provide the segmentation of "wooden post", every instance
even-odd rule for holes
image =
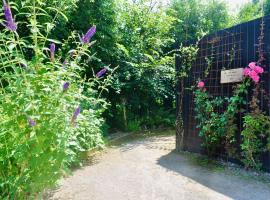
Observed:
[[[177,102],[176,111],[176,150],[179,152],[184,150],[184,126],[183,121],[182,110],[184,87],[184,83],[183,79],[180,79],[179,76],[180,67],[181,63],[179,55],[175,57],[176,73],[176,98]]]

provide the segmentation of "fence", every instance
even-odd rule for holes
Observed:
[[[265,68],[265,72],[262,78],[262,86],[269,95],[270,73],[269,74],[270,62],[270,16],[266,16],[261,18],[245,23],[226,29],[204,37],[200,40],[198,46],[199,50],[196,60],[193,65],[188,77],[184,82],[184,87],[189,88],[195,85],[199,78],[202,78],[204,72],[208,66],[206,58],[211,58],[212,62],[208,77],[204,80],[206,84],[206,89],[214,96],[231,97],[234,84],[233,83],[225,84],[220,83],[222,69],[245,68],[251,61],[257,61],[259,56],[258,50],[260,47],[266,59],[264,62]],[[185,90],[183,96],[184,96],[183,105],[177,105],[177,109],[179,110],[181,106],[183,111],[184,131],[182,146],[183,150],[202,153],[203,150],[201,146],[202,140],[198,135],[199,130],[196,127],[196,123],[194,109],[194,97],[191,90]],[[263,164],[266,170],[270,171],[270,154],[269,152],[262,155]],[[269,114],[269,101],[261,95],[260,104],[261,108],[267,113]],[[239,113],[239,124],[238,122],[239,129],[237,137],[237,141],[240,148],[241,138],[240,134],[242,127],[242,117]],[[181,66],[181,60],[176,57],[176,70]],[[262,40],[259,46],[259,37],[261,37]],[[179,137],[176,142],[180,142]],[[224,110],[225,105],[220,111]],[[180,91],[178,87],[178,96]]]

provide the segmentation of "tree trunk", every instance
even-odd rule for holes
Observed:
[[[127,131],[128,126],[127,117],[126,102],[126,100],[123,96],[122,100],[123,114],[123,120],[124,126],[124,130]]]

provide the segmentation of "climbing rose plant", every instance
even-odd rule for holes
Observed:
[[[206,151],[209,156],[213,156],[217,151],[220,147],[222,143],[221,141],[225,134],[225,124],[224,116],[216,112],[216,108],[220,106],[225,102],[220,98],[211,98],[205,87],[205,83],[203,81],[199,81],[194,92],[195,98],[195,108],[197,124],[197,128],[199,128],[199,136],[202,137],[204,142],[203,145]]]
[[[204,140],[203,145],[210,156],[217,154],[220,151],[225,148],[229,157],[234,157],[242,160],[246,168],[250,168],[261,169],[262,165],[260,161],[260,157],[264,151],[269,150],[270,134],[270,118],[261,111],[258,105],[258,91],[253,94],[253,98],[249,105],[250,105],[252,112],[245,115],[244,117],[243,131],[241,132],[242,138],[241,148],[242,153],[240,158],[237,154],[237,146],[235,136],[238,130],[236,119],[237,113],[239,113],[242,105],[246,104],[245,96],[248,94],[248,90],[251,85],[255,85],[257,89],[259,85],[260,77],[264,72],[264,69],[255,62],[252,62],[242,71],[245,78],[242,83],[237,86],[234,91],[234,95],[230,98],[212,97],[208,92],[203,81],[198,82],[194,93],[195,97],[195,108],[197,124],[197,128],[199,128],[199,134]],[[226,110],[222,113],[218,112],[218,108],[224,105],[225,103],[228,105]]]
[[[254,81],[255,85],[255,89],[253,90],[252,99],[250,103],[250,112],[246,114],[243,118],[244,119],[243,130],[241,133],[242,139],[241,150],[242,148],[242,161],[247,169],[255,169],[260,170],[262,167],[261,159],[261,155],[270,149],[270,117],[261,110],[259,105],[260,87],[259,80],[260,82],[260,75],[264,73],[264,69],[255,62],[251,62],[248,67],[244,69],[244,76],[248,77]]]

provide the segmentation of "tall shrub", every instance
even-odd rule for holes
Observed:
[[[52,5],[50,1],[35,1],[25,1],[19,11],[18,16],[24,15],[26,20],[18,22],[13,18],[10,5],[16,5],[4,1],[5,28],[0,34],[0,141],[0,199],[26,199],[33,198],[46,187],[54,184],[61,175],[62,170],[74,161],[78,153],[102,144],[101,126],[103,121],[100,117],[106,103],[97,98],[99,92],[95,90],[97,83],[104,91],[104,86],[100,85],[99,79],[106,73],[107,68],[100,72],[91,80],[87,81],[81,77],[85,60],[91,59],[89,48],[93,43],[91,38],[95,32],[95,25],[86,34],[81,37],[74,32],[67,41],[77,48],[72,49],[65,55],[61,53],[61,46],[68,46],[55,40],[48,39],[58,22],[58,17],[66,18],[63,12]],[[22,37],[18,34],[23,27],[29,35]],[[109,77],[104,80],[107,85],[110,81]]]

